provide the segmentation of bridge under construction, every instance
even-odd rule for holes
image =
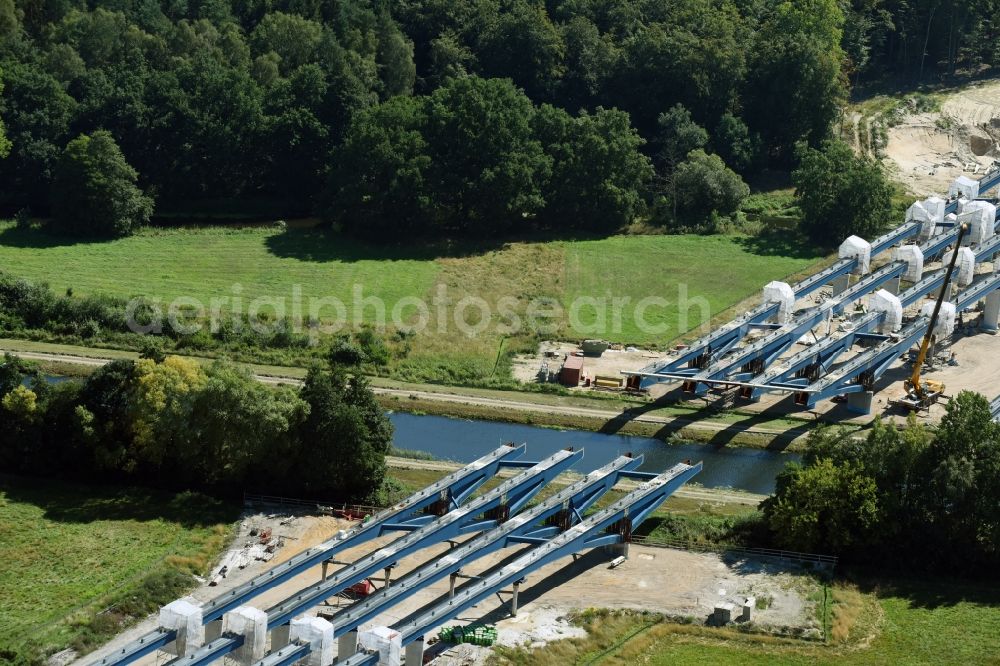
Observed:
[[[912,204],[902,225],[870,242],[852,235],[841,244],[836,263],[793,285],[776,281],[764,286],[761,304],[664,358],[638,371],[625,371],[630,387],[647,389],[662,382],[677,382],[685,393],[704,396],[710,389],[734,390],[739,398],[755,402],[767,393],[792,394],[795,406],[812,410],[821,401],[837,398],[847,399],[849,411],[870,414],[875,388],[885,372],[923,336],[930,324],[927,299],[935,299],[944,287],[946,301],[934,329],[938,345],[945,343],[966,311],[975,311],[981,329],[996,332],[1000,318],[1000,281],[993,266],[986,272],[982,269],[1000,253],[1000,236],[996,235],[999,219],[995,200],[984,198],[987,192],[1000,185],[1000,168],[977,181],[963,177],[953,183],[945,200],[935,196]],[[828,287],[831,293],[819,303],[802,306],[802,301]],[[950,276],[945,268],[924,267],[939,261],[947,267],[954,252],[958,254]],[[957,242],[962,224],[970,230],[959,248]],[[889,259],[873,270],[874,260],[885,253]],[[810,336],[801,350],[792,349]]]
[[[160,609],[158,628],[105,657],[92,662],[92,666],[125,666],[151,654],[169,655],[168,666],[195,666],[227,658],[245,666],[360,664],[423,664],[425,635],[481,601],[512,585],[511,613],[516,615],[519,589],[529,574],[550,563],[585,550],[607,548],[616,554],[627,554],[632,534],[657,507],[701,470],[701,464],[680,463],[659,474],[638,471],[642,457],[621,456],[578,481],[528,506],[553,479],[583,457],[583,451],[563,450],[539,462],[521,460],[525,446],[503,446],[401,502],[210,601],[201,604],[192,598],[180,599]],[[432,584],[446,578],[450,580],[450,593],[390,627],[365,625]],[[384,572],[385,587],[323,619],[310,613],[320,604],[379,572]],[[254,598],[317,566],[321,572],[318,580],[265,609],[253,605]],[[443,556],[431,558],[396,581],[391,573],[401,560],[442,542],[452,544]],[[463,576],[463,569],[499,550],[520,547],[513,559],[478,576]],[[349,563],[336,562],[335,555],[396,531],[403,535]],[[598,511],[594,505],[623,479],[640,480],[640,485]],[[520,468],[521,472],[479,496],[472,496],[504,468]]]

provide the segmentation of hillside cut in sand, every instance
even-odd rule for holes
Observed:
[[[916,195],[923,196],[944,192],[951,181],[961,174],[982,175],[1000,156],[1000,81],[989,81],[947,94],[940,112],[921,113],[906,117],[900,124],[888,130],[887,162],[896,167],[899,179]]]

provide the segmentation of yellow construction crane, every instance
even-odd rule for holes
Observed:
[[[912,411],[929,408],[938,398],[944,394],[945,386],[943,382],[931,380],[921,380],[921,374],[933,336],[938,316],[950,283],[952,273],[954,269],[963,238],[969,226],[963,223],[960,227],[948,268],[919,351],[913,366],[911,377],[903,383],[908,394],[904,397],[893,402]]]

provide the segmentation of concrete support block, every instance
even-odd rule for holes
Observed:
[[[952,281],[958,285],[964,287],[972,283],[975,274],[976,262],[975,252],[970,247],[960,247],[957,251],[958,255],[955,263],[955,267],[952,277]],[[953,251],[948,251],[943,256],[942,261],[943,265],[947,267],[951,262]]]
[[[188,656],[205,642],[205,628],[203,624],[203,612],[199,603],[193,597],[186,597],[172,602],[161,608],[159,615],[159,626],[165,629],[177,631],[177,638],[173,642],[164,647],[164,651],[179,656]]]
[[[517,617],[519,596],[520,581],[517,582],[513,583],[513,593],[511,603],[511,617]]]
[[[934,329],[933,334],[939,338],[945,338],[951,336],[955,329],[957,316],[955,304],[947,301],[942,303]],[[935,303],[929,302],[922,306],[920,312],[922,316],[929,317],[932,315]]]
[[[989,331],[997,331],[1000,324],[1000,291],[994,291],[986,297],[985,302],[981,325],[982,328]]]
[[[222,631],[222,618],[208,623],[205,626],[205,643],[211,642],[221,637]]]
[[[832,283],[832,293],[834,297],[846,290],[850,285],[850,274],[846,275],[843,275],[835,279]]]
[[[270,633],[270,651],[276,651],[288,645],[290,641],[290,625],[286,624],[275,628]]]
[[[752,614],[756,604],[755,597],[747,597],[742,607],[741,621],[746,622],[750,622],[752,619]]]
[[[326,620],[316,617],[305,617],[292,620],[290,627],[290,640],[309,644],[311,648],[310,653],[302,663],[306,666],[329,666],[333,663],[335,646],[333,632],[333,625]]]
[[[733,619],[735,608],[735,604],[724,602],[714,606],[713,616],[713,620],[716,625],[721,626],[730,623]]]
[[[337,649],[337,657],[338,661],[342,661],[351,656],[357,653],[358,639],[358,631],[354,630],[342,635],[338,638]]]
[[[425,643],[422,638],[407,645],[405,649],[405,666],[422,666],[425,647]]]
[[[234,652],[230,654],[232,658],[243,666],[248,666],[263,658],[266,652],[267,632],[267,613],[262,610],[248,606],[241,606],[223,615],[223,633],[229,633],[243,636],[244,640],[242,645]]]
[[[871,391],[865,391],[847,394],[847,408],[849,412],[860,414],[870,414],[872,406],[874,393]]]

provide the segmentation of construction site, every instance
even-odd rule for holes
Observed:
[[[1000,341],[996,337],[1000,312],[1000,279],[995,258],[1000,251],[996,200],[989,193],[1000,184],[1000,161],[979,180],[961,175],[951,183],[945,198],[931,196],[910,205],[903,224],[870,242],[855,236],[843,240],[834,263],[794,284],[776,281],[763,285],[758,306],[661,358],[651,351],[592,341],[580,345],[543,343],[538,381],[556,381],[573,388],[625,391],[681,401],[697,399],[769,414],[812,412],[837,421],[870,419],[875,414],[891,419],[915,411],[936,418],[941,412],[937,398],[965,389],[994,395],[994,369],[978,360],[1000,355]],[[923,375],[929,392],[914,399],[915,382]],[[519,379],[529,380],[533,359],[521,362]]]
[[[565,449],[541,461],[524,461],[526,446],[505,445],[391,507],[373,514],[342,512],[291,534],[292,517],[278,519],[276,526],[244,521],[243,547],[229,554],[205,588],[161,608],[153,628],[141,628],[86,658],[93,666],[123,666],[134,662],[190,666],[226,660],[246,666],[420,664],[483,663],[492,645],[539,645],[582,632],[565,618],[573,611],[592,606],[657,612],[709,625],[738,623],[799,637],[817,636],[811,577],[798,575],[788,561],[770,567],[759,560],[643,547],[634,536],[647,517],[703,468],[687,460],[661,472],[640,472],[641,456],[624,455],[537,501],[540,492],[584,456],[582,450]],[[928,412],[939,408],[968,360],[964,354],[993,356],[1000,315],[1000,277],[993,262],[1000,251],[996,202],[986,195],[1000,184],[1000,167],[980,178],[957,177],[944,198],[932,196],[912,204],[902,225],[870,241],[853,236],[842,241],[836,262],[795,284],[772,282],[763,286],[761,303],[736,319],[650,363],[648,352],[632,349],[610,350],[600,341],[587,341],[580,352],[552,347],[547,358],[562,361],[557,376],[566,385],[620,383],[634,391],[740,401],[791,410],[841,409],[864,416],[887,410]],[[585,361],[619,353],[642,365],[613,378],[606,367],[587,377]],[[478,492],[504,469],[518,471],[491,490]],[[993,370],[984,368],[980,392],[988,392]],[[616,499],[598,504],[618,484]],[[992,402],[994,417],[1000,412],[999,396]]]

